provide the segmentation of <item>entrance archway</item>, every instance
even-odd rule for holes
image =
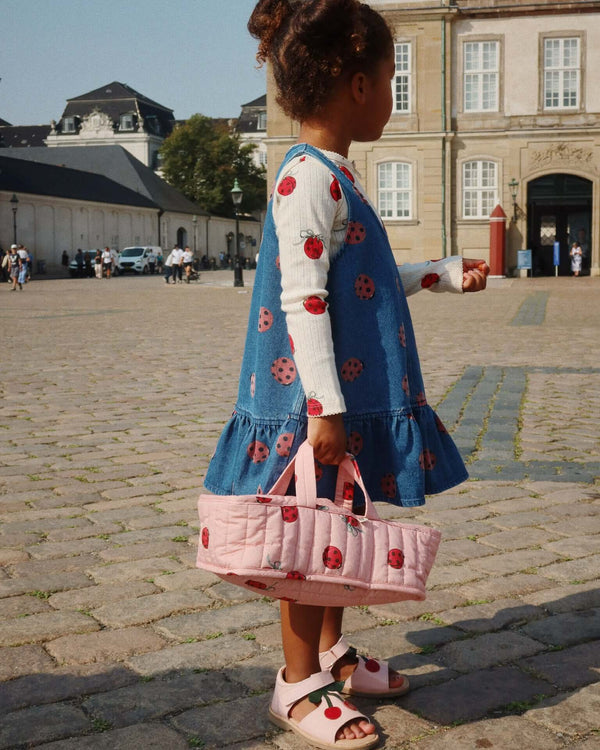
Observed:
[[[569,249],[573,241],[578,240],[583,248],[583,273],[589,274],[591,253],[591,229],[593,185],[590,180],[570,174],[554,173],[535,179],[528,184],[527,205],[527,223],[528,247],[532,249],[533,263],[533,275],[554,276],[553,247],[555,241],[560,243],[560,254],[559,275],[570,275]]]
[[[185,248],[188,244],[188,234],[185,228],[181,227],[177,231],[177,243],[180,248]]]

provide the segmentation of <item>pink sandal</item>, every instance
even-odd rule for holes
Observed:
[[[329,650],[319,654],[320,667],[325,670],[330,670],[339,659],[346,655],[352,658],[359,658],[355,671],[346,679],[340,692],[345,694],[372,697],[398,697],[408,692],[410,685],[407,677],[403,675],[403,683],[399,686],[392,689],[389,685],[389,667],[387,661],[357,655],[356,649],[350,646],[342,635],[337,643]]]
[[[270,720],[282,729],[292,731],[314,746],[326,750],[365,750],[378,744],[379,738],[378,734],[368,735],[363,738],[335,740],[336,734],[341,727],[353,720],[371,720],[358,711],[340,695],[338,689],[341,684],[334,681],[329,670],[316,673],[298,683],[286,683],[283,677],[284,666],[278,672],[274,693],[269,711]],[[315,710],[299,721],[292,719],[289,713],[294,704],[306,696],[310,701],[318,706]]]

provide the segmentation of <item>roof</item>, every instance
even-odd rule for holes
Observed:
[[[245,104],[242,104],[242,109],[246,107],[258,107],[265,108],[267,104],[267,97],[266,93],[259,97]]]
[[[246,104],[242,105],[242,110],[235,128],[236,132],[241,133],[246,133],[265,132],[264,127],[259,130],[258,126],[259,114],[266,112],[266,94]]]
[[[186,198],[176,189],[167,183],[121,146],[96,146],[36,148],[0,151],[3,156],[27,159],[47,164],[60,165],[73,169],[104,176],[126,188],[150,200],[164,211],[201,215],[209,215],[206,211]]]
[[[46,147],[44,142],[50,131],[50,125],[18,126],[1,125],[2,121],[0,121],[0,148],[4,147],[13,148],[20,148],[41,146]]]
[[[76,200],[158,209],[159,207],[151,200],[101,175],[33,161],[19,158],[20,151],[10,156],[0,153],[0,189],[8,192],[51,196]],[[47,152],[52,149],[40,149]]]
[[[167,136],[172,130],[174,122],[173,110],[152,100],[125,84],[116,81],[84,94],[67,100],[67,104],[61,118],[70,117],[77,117],[82,118],[96,110],[103,112],[115,123],[119,122],[121,115],[132,113],[142,117],[144,121],[144,131],[163,136]]]
[[[6,126],[10,126],[12,124],[7,121],[6,121],[1,118],[0,119],[0,127]]]

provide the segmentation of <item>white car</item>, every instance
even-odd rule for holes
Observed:
[[[152,251],[156,257],[162,253],[161,249],[156,246],[133,246],[123,249],[119,256],[118,263],[119,271],[123,273],[130,271],[145,274],[149,273],[149,266],[148,257]]]

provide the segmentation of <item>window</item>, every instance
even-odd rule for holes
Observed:
[[[257,130],[266,130],[267,126],[267,115],[266,111],[265,111],[258,113]]]
[[[122,131],[132,131],[134,128],[134,118],[133,114],[124,114],[120,116],[120,124],[119,129]]]
[[[498,111],[499,105],[498,99],[499,79],[499,43],[495,41],[464,42],[463,71],[463,106],[465,112],[475,112]]]
[[[76,132],[76,126],[74,117],[65,117],[63,120],[62,133],[72,133]]]
[[[470,161],[463,164],[463,218],[488,219],[497,203],[497,164],[490,161]]]
[[[580,41],[578,37],[572,38],[552,38],[544,40],[544,109],[575,109],[579,107],[580,72]]]
[[[388,162],[378,165],[378,205],[380,214],[383,218],[398,219],[410,219],[412,214],[412,164],[399,162]]]
[[[412,77],[411,42],[404,42],[395,44],[395,54],[396,70],[393,82],[394,108],[394,112],[411,113],[411,81]]]
[[[258,151],[258,160],[260,165],[266,167],[267,163],[267,152],[262,150]]]

